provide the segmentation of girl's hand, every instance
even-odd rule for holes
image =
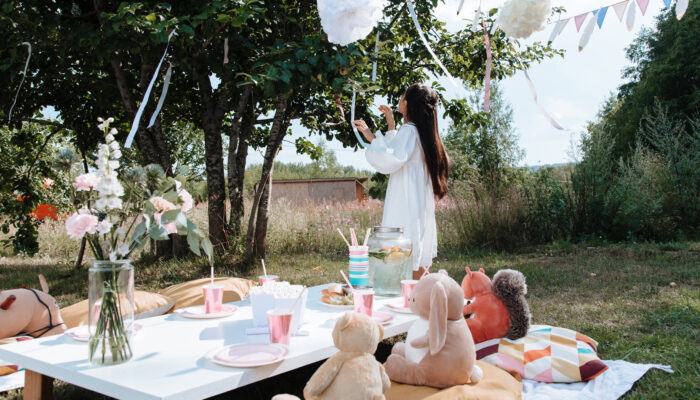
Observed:
[[[364,120],[356,120],[354,121],[353,122],[354,126],[359,130],[368,141],[370,143],[376,138],[367,125]]]
[[[388,126],[388,131],[395,130],[395,122],[394,118],[393,111],[389,106],[385,105],[381,105],[378,110],[383,113],[386,119]]]

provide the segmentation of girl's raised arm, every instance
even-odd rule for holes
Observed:
[[[368,162],[379,172],[385,174],[390,174],[399,170],[411,157],[416,148],[416,144],[418,137],[416,128],[411,124],[404,124],[394,136],[388,138],[378,133],[372,144],[381,148],[389,148],[393,149],[393,153],[380,152],[369,149],[365,150],[365,155]]]

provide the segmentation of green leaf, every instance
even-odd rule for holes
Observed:
[[[195,36],[195,32],[193,28],[191,26],[184,24],[178,26],[178,30],[190,36]]]
[[[160,223],[164,225],[172,222],[176,220],[179,214],[181,214],[181,210],[179,209],[173,209],[175,210],[170,210],[163,213]]]
[[[187,234],[188,231],[187,226],[188,228],[188,223],[189,221],[183,212],[179,213],[175,220],[175,222],[178,232],[178,234],[183,234],[181,235]]]
[[[156,226],[150,230],[149,235],[151,238],[157,241],[160,240],[165,240],[169,239],[169,236],[167,231],[163,226],[159,225]]]
[[[212,262],[213,248],[212,244],[208,238],[204,238],[201,242],[201,246],[208,258],[210,263]]]
[[[132,239],[134,240],[138,240],[147,232],[147,228],[144,220],[135,227],[132,235]]]
[[[195,232],[189,232],[187,236],[187,240],[189,247],[192,252],[193,253],[198,256],[201,256],[200,247],[200,241],[196,234],[193,233]]]
[[[156,17],[154,13],[151,13],[144,18],[150,22],[154,22],[156,21]]]

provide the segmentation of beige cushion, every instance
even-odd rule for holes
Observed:
[[[165,314],[172,309],[176,302],[176,300],[167,296],[159,294],[142,291],[134,291],[135,315],[135,319],[147,318]],[[61,315],[67,327],[71,328],[82,325],[88,325],[88,299],[61,309]]]
[[[182,308],[204,304],[203,291],[203,287],[210,284],[210,279],[205,278],[174,285],[159,291],[158,293],[177,300],[175,306],[172,311]],[[247,295],[250,288],[256,285],[254,281],[238,278],[233,278],[222,277],[214,279],[214,284],[224,286],[223,302],[227,303],[241,300]]]
[[[515,377],[502,369],[480,361],[476,363],[483,369],[483,379],[477,384],[460,385],[441,390],[425,386],[414,386],[392,382],[391,387],[385,394],[387,400],[508,400],[512,399],[517,400],[522,399],[522,383],[519,376]]]

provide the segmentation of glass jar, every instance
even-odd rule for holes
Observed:
[[[125,362],[131,359],[133,355],[132,346],[134,311],[134,272],[129,260],[118,260],[113,262],[108,260],[93,260],[93,265],[89,270],[89,312],[88,316],[89,330],[89,351],[88,358],[91,363],[97,365],[117,364]]]
[[[373,233],[368,242],[369,252],[369,284],[374,287],[375,293],[379,295],[401,295],[401,280],[412,279],[412,245],[411,240],[403,236],[403,228],[396,227],[374,226]]]

